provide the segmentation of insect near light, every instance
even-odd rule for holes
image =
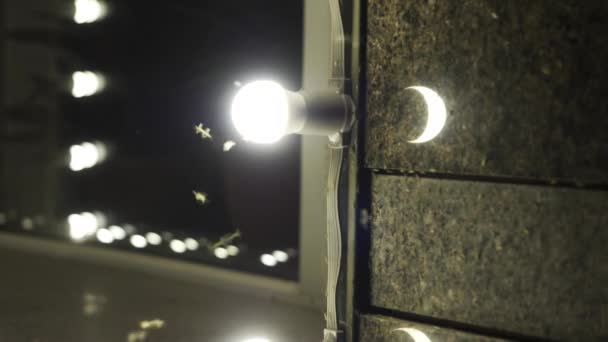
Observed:
[[[332,92],[310,92],[304,91],[294,92],[286,90],[279,84],[273,81],[262,80],[249,83],[240,88],[234,97],[231,108],[231,118],[236,129],[245,140],[257,143],[267,144],[276,142],[284,136],[293,133],[309,135],[334,136],[339,133],[349,131],[354,121],[354,103],[348,95],[343,95]]]

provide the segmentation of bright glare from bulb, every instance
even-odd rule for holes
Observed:
[[[419,330],[414,328],[400,328],[398,329],[393,330],[395,331],[399,331],[407,333],[415,342],[432,342],[428,336],[426,334]]]
[[[234,126],[239,133],[246,140],[258,143],[272,143],[278,141],[287,131],[289,111],[287,93],[278,83],[271,81],[255,81],[240,88],[232,102],[231,115]]]
[[[197,250],[199,248],[199,244],[195,239],[191,238],[186,238],[184,241],[185,245],[188,250],[193,251]]]
[[[147,246],[147,241],[145,237],[141,235],[137,234],[130,236],[130,242],[133,247],[138,248],[143,248]]]
[[[109,227],[108,228],[108,229],[111,233],[113,237],[113,239],[118,240],[122,240],[126,237],[126,233],[124,229],[123,228],[119,226],[114,225]]]
[[[146,235],[146,239],[149,244],[152,245],[160,245],[162,241],[162,237],[158,234],[154,232],[148,232]]]
[[[286,252],[279,250],[277,250],[272,253],[273,257],[277,260],[275,261],[281,262],[283,263],[288,261],[289,257],[289,256]]]
[[[215,256],[220,259],[226,259],[229,255],[229,254],[226,248],[221,247],[217,247],[216,249],[215,247],[214,254]]]
[[[272,342],[268,339],[264,338],[250,338],[252,339],[247,339],[241,342]]]
[[[112,233],[109,229],[103,228],[102,228],[97,231],[96,236],[98,241],[105,244],[109,244],[113,242],[114,238]]]
[[[74,21],[78,24],[92,23],[102,18],[105,13],[105,9],[103,4],[96,0],[75,0],[75,4]]]
[[[264,265],[269,267],[273,267],[277,265],[277,261],[275,257],[273,255],[269,254],[263,254],[260,258],[261,261]]]
[[[187,250],[186,245],[183,241],[175,239],[170,242],[170,247],[173,252],[181,254],[182,253],[183,253]]]
[[[72,171],[80,171],[89,168],[93,167],[99,163],[104,159],[106,155],[106,151],[105,146],[101,143],[97,142],[97,143],[84,142],[78,145],[72,145],[70,148],[70,159],[69,166]]]
[[[75,98],[79,98],[93,95],[98,92],[102,89],[104,85],[104,81],[102,77],[94,72],[88,71],[78,71],[73,73],[72,78],[73,83],[72,86],[72,94]]]
[[[447,111],[443,99],[434,91],[426,87],[418,86],[413,86],[406,89],[413,89],[423,96],[427,106],[427,124],[422,134],[414,140],[408,141],[411,143],[424,143],[430,141],[440,134],[444,127],[447,119]]]
[[[231,245],[230,245],[225,248],[230,256],[237,256],[239,254],[240,250],[237,246]]]

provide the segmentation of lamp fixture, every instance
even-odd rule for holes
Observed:
[[[236,129],[245,140],[256,143],[267,144],[276,142],[286,135],[291,134],[315,135],[333,137],[340,133],[349,131],[354,121],[354,104],[350,96],[330,91],[312,92],[303,90],[294,92],[285,89],[277,82],[266,80],[262,80],[249,83],[241,87],[234,97],[231,108],[231,118]]]

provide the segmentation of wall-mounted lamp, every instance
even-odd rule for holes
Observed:
[[[266,144],[276,142],[284,136],[290,134],[316,135],[334,137],[340,133],[349,131],[354,121],[354,104],[350,96],[331,92],[312,92],[304,91],[294,92],[286,90],[278,83],[271,81],[264,80],[249,83],[241,87],[233,99],[231,110],[232,123],[245,140],[253,142]]]

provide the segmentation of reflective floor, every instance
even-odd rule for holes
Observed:
[[[283,341],[307,342],[320,340],[323,323],[321,313],[294,307],[271,300],[254,297],[245,293],[235,293],[164,277],[157,276],[60,257],[50,257],[37,253],[29,253],[1,247],[0,252],[0,341],[21,342],[46,342],[169,341],[182,342],[205,341],[242,342],[254,337],[263,337],[272,342]]]

